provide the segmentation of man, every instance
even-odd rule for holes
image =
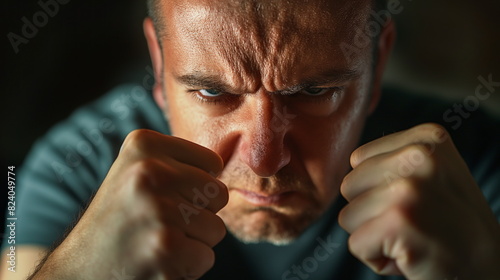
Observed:
[[[475,172],[475,179],[443,126],[417,123],[442,118],[444,110],[438,109],[437,117],[422,113],[422,103],[412,103],[417,112],[405,112],[404,99],[396,93],[379,105],[378,116],[366,121],[379,103],[382,73],[394,40],[394,24],[387,14],[376,35],[365,42],[359,42],[359,32],[365,32],[373,14],[374,3],[370,1],[243,1],[159,0],[149,3],[153,19],[147,18],[143,24],[155,72],[154,100],[162,112],[154,108],[147,96],[133,88],[120,89],[87,109],[79,111],[68,124],[57,127],[37,149],[24,168],[24,187],[19,196],[19,268],[30,270],[46,248],[45,240],[63,237],[41,262],[30,279],[409,279],[500,279],[500,227],[494,213],[499,214],[499,145],[495,124],[481,117],[481,126],[472,123],[464,128],[485,135],[474,141],[458,140],[468,148],[463,152]],[[62,231],[96,191],[94,196],[76,224],[64,237]],[[122,92],[130,92],[128,106],[115,102]],[[169,131],[161,116],[167,120],[172,136],[163,135]],[[360,141],[373,140],[380,137],[358,148]],[[11,280],[16,275],[2,271]],[[407,129],[381,138],[386,133]]]

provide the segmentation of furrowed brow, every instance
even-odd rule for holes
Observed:
[[[282,90],[277,91],[274,93],[284,94],[286,95],[295,93],[303,89],[308,88],[321,86],[338,85],[355,79],[360,76],[359,72],[355,70],[330,70],[314,77],[307,78],[302,82]],[[237,90],[228,85],[217,76],[207,75],[197,72],[185,74],[186,75],[175,76],[175,78],[178,82],[183,84],[188,87],[199,89],[211,89],[227,93],[236,93]]]
[[[322,73],[322,74],[312,78],[306,79],[304,84],[308,84],[312,86],[331,85],[344,83],[358,78],[360,75],[358,71],[354,70],[332,70]]]
[[[286,89],[275,92],[284,95],[292,94],[304,89],[317,87],[324,86],[339,86],[346,82],[354,80],[360,77],[360,73],[355,70],[332,70],[323,73],[319,75],[313,77],[307,78],[299,84],[293,86]]]
[[[204,75],[200,73],[193,73],[174,77],[178,82],[183,84],[188,87],[200,89],[211,89],[223,92],[232,92],[232,88],[217,77],[216,76]]]

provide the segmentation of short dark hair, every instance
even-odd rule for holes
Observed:
[[[147,9],[148,15],[153,21],[158,36],[160,39],[163,35],[164,30],[162,14],[158,12],[162,9],[161,2],[161,0],[147,0]],[[373,6],[374,10],[378,11],[382,10],[387,9],[387,4],[388,0],[373,0]],[[167,1],[169,0],[164,0]]]
[[[163,21],[161,13],[159,13],[159,10],[161,10],[161,1],[159,0],[147,0],[147,11],[148,15],[152,20],[154,24],[155,29],[158,36],[160,38],[163,32],[163,25],[161,24]]]

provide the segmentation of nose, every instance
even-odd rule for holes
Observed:
[[[289,113],[286,106],[279,102],[279,98],[268,93],[259,93],[252,97],[252,101],[249,109],[251,118],[249,119],[242,132],[242,141],[240,149],[240,156],[243,162],[247,164],[258,176],[265,177],[269,177],[275,174],[290,162],[290,154],[289,145],[287,145],[288,133],[292,124],[292,120],[296,116]]]

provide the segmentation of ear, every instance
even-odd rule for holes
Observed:
[[[382,86],[382,80],[386,64],[389,58],[392,51],[396,36],[395,24],[393,19],[390,19],[384,26],[380,35],[377,43],[378,47],[377,59],[374,74],[374,82],[372,92],[372,97],[370,102],[369,111],[370,115],[375,110],[379,102],[381,96]]]
[[[145,36],[147,41],[148,47],[154,70],[155,84],[153,88],[153,96],[156,102],[161,109],[165,108],[165,96],[163,92],[164,85],[163,84],[163,57],[162,52],[154,26],[153,22],[151,18],[147,17],[143,23],[143,28]]]

